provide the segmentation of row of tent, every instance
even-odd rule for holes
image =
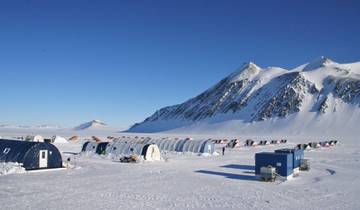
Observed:
[[[162,152],[163,151],[185,152],[198,153],[206,153],[213,154],[215,151],[215,145],[213,141],[211,140],[194,140],[191,138],[181,139],[177,138],[173,139],[166,138],[158,139],[153,139],[149,137],[143,138],[144,137],[138,138],[124,137],[124,136],[120,138],[113,138],[112,137],[113,141],[128,142],[134,142],[144,144],[156,144]]]
[[[112,140],[139,140],[150,139],[152,138],[148,136],[144,137],[146,136],[125,136],[117,137],[111,136],[107,136],[107,139]],[[160,139],[165,140],[165,139],[169,140],[173,139],[174,140],[180,140],[180,138],[176,137],[172,138],[168,137],[163,137]],[[187,138],[184,139],[186,140],[195,140],[191,137],[187,137]]]
[[[332,140],[328,141],[314,142],[311,142],[307,144],[299,144],[294,148],[299,149],[305,150],[310,149],[315,149],[323,147],[327,147],[334,146],[338,144],[338,141],[336,140]]]
[[[232,148],[234,148],[244,146],[254,146],[263,145],[278,144],[282,144],[287,143],[287,141],[286,139],[276,140],[261,140],[257,142],[251,139],[247,139],[244,143],[242,143],[237,139],[232,139],[227,145],[227,147]]]
[[[141,157],[145,160],[151,160],[149,161],[157,160],[161,160],[161,156],[159,148],[154,144],[143,144],[135,142],[124,142],[120,141],[106,142],[101,142],[99,143],[95,141],[88,141],[83,144],[82,152],[89,153],[94,153],[99,155],[122,156],[129,156],[133,155]]]
[[[50,138],[44,138],[43,136],[39,135],[33,135],[35,136],[27,135],[29,136],[21,137],[13,137],[17,140],[20,140],[32,142],[39,142],[56,143],[68,143],[68,140],[66,138],[56,135],[55,135]]]
[[[215,151],[215,146],[213,142],[208,140],[189,140],[185,139],[181,140],[156,139],[146,138],[147,139],[135,140],[137,139],[123,140],[114,140],[111,142],[102,142],[88,141],[84,143],[82,150],[84,152],[92,152],[101,155],[116,155],[127,156],[133,154],[140,156],[143,156],[145,160],[148,156],[143,155],[148,153],[153,155],[149,157],[157,155],[148,152],[147,150],[154,150],[165,151],[183,152],[200,153],[206,153],[213,154]]]

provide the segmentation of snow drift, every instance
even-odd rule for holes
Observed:
[[[4,175],[18,173],[26,173],[25,168],[24,168],[18,163],[10,162],[4,163],[6,162],[0,162],[0,175]]]

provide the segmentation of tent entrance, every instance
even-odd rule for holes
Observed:
[[[46,168],[48,165],[48,150],[40,150],[39,153],[39,168]]]

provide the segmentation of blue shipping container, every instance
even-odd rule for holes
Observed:
[[[275,150],[275,153],[289,153],[293,154],[293,167],[296,168],[300,167],[300,160],[304,158],[304,150],[300,149],[278,149],[280,150]]]
[[[277,153],[264,152],[260,153],[256,153],[255,156],[255,174],[260,174],[260,168],[263,167],[269,166],[269,165],[276,168],[276,172],[280,175],[284,177],[287,177],[293,174],[293,155],[290,153]]]

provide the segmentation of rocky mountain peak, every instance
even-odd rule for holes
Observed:
[[[315,59],[307,64],[303,69],[303,71],[309,71],[324,67],[337,63],[335,62],[329,58],[325,57],[326,56],[322,56],[320,57]]]

